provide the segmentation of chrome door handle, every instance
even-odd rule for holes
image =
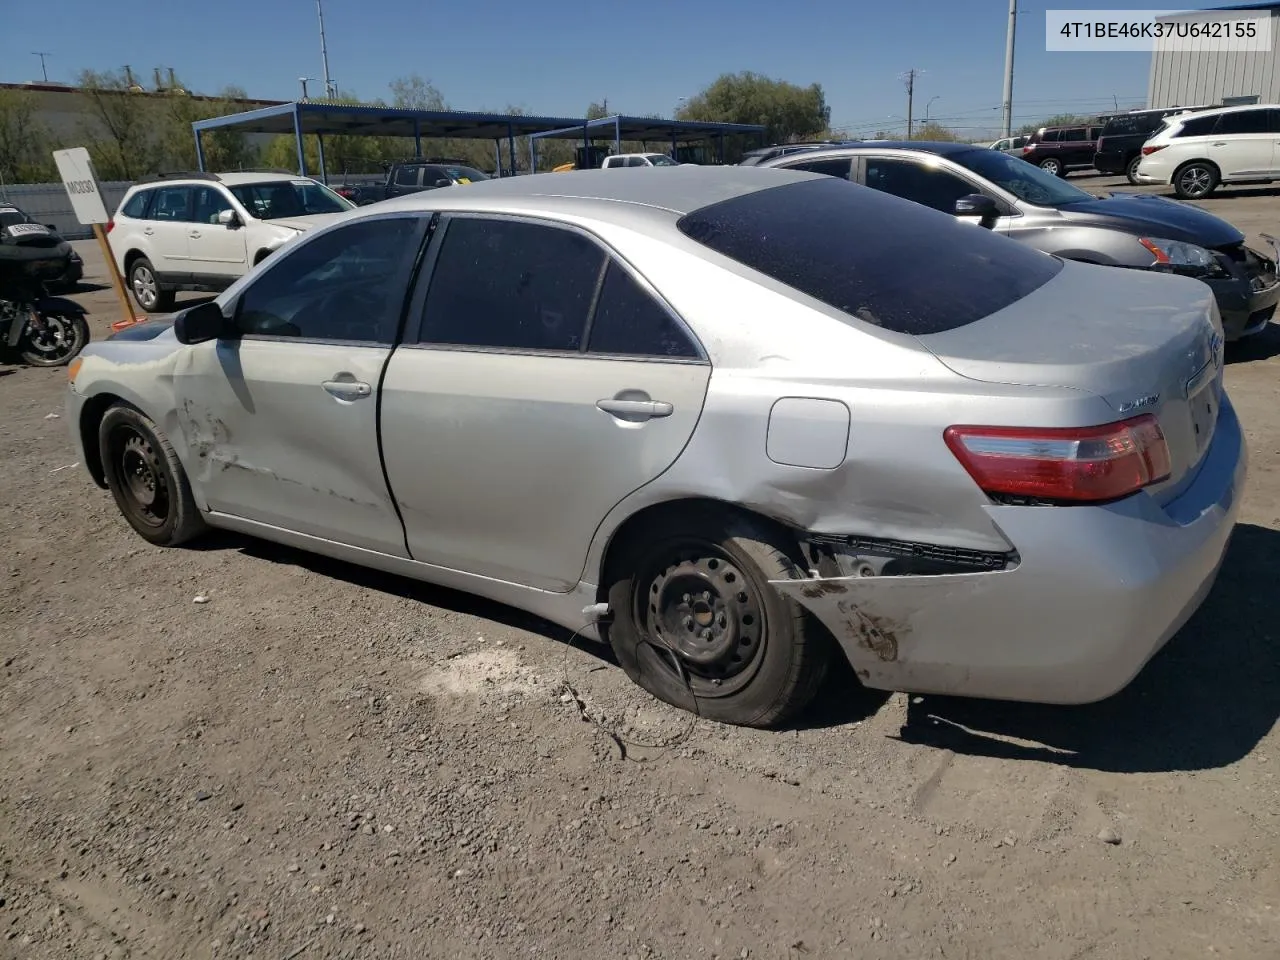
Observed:
[[[1217,147],[1218,146],[1223,146],[1228,145],[1223,141],[1218,141],[1220,142],[1215,142],[1210,145]]]
[[[143,233],[148,236],[154,235],[154,229],[149,227],[143,229]]]
[[[201,233],[197,230],[192,230],[188,233],[190,238],[197,239],[201,237]]]
[[[674,411],[673,405],[669,402],[649,400],[608,398],[599,400],[596,405],[599,409],[621,419],[635,422],[655,418],[669,417]]]
[[[371,395],[371,386],[367,383],[348,380],[330,380],[322,383],[323,389],[336,398],[350,401]]]

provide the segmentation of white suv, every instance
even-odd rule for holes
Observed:
[[[647,167],[676,166],[680,165],[668,156],[660,153],[637,153],[633,154],[622,154],[612,155],[605,158],[602,165],[603,169],[626,167]]]
[[[1166,118],[1163,125],[1143,145],[1134,180],[1142,184],[1172,184],[1177,196],[1184,199],[1200,199],[1212,193],[1219,184],[1264,183],[1280,180],[1280,105],[1249,105],[1198,111]]]
[[[167,175],[137,182],[128,190],[107,229],[118,266],[139,305],[147,312],[171,311],[177,290],[222,291],[288,240],[356,206],[314,179],[279,173],[240,173]]]

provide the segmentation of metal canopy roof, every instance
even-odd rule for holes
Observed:
[[[198,133],[231,126],[245,133],[323,135],[345,134],[413,138],[469,138],[494,140],[560,129],[579,122],[573,118],[555,118],[449,111],[428,111],[364,105],[352,105],[321,101],[299,101],[193,122],[193,129]]]
[[[531,134],[532,139],[610,139],[632,141],[705,140],[720,136],[738,134],[763,137],[767,127],[760,125],[644,118],[617,115],[592,120],[570,121],[558,129],[542,130]]]

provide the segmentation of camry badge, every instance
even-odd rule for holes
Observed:
[[[1119,405],[1118,410],[1122,414],[1156,405],[1159,402],[1160,394],[1153,394],[1134,399],[1123,403]]]

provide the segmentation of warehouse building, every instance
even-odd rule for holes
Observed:
[[[1194,105],[1230,105],[1256,103],[1280,103],[1280,2],[1245,4],[1159,17],[1159,21],[1191,23],[1197,21],[1219,21],[1270,16],[1270,46],[1261,34],[1253,40],[1233,41],[1237,48],[1229,51],[1200,51],[1175,48],[1177,40],[1156,39],[1150,71],[1148,106],[1152,108]]]

